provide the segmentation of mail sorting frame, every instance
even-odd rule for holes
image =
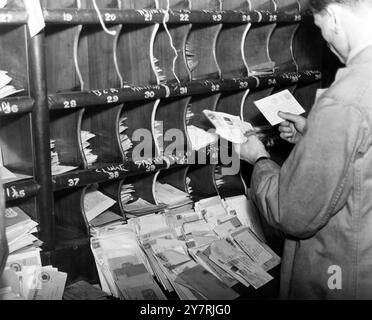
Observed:
[[[104,175],[96,170],[87,168],[82,160],[77,166],[80,170],[79,173],[66,174],[60,177],[51,177],[50,168],[50,155],[49,144],[50,138],[47,133],[54,131],[53,126],[58,127],[53,114],[50,118],[46,102],[48,97],[45,89],[46,75],[49,69],[44,67],[51,64],[46,63],[47,59],[44,51],[46,42],[50,39],[51,28],[63,26],[61,29],[75,28],[74,33],[79,31],[81,25],[71,24],[72,25],[64,24],[56,25],[55,23],[49,24],[47,18],[47,27],[46,31],[30,40],[30,47],[34,49],[29,53],[33,58],[30,57],[30,73],[33,71],[37,76],[31,75],[33,79],[38,78],[39,81],[33,82],[36,89],[32,88],[38,94],[32,94],[32,89],[30,96],[33,98],[27,99],[28,103],[24,110],[31,111],[30,100],[34,101],[33,113],[38,113],[34,120],[39,125],[31,127],[33,131],[38,131],[39,135],[35,132],[32,136],[39,140],[34,146],[36,150],[35,155],[35,166],[39,167],[35,175],[35,179],[40,187],[38,194],[37,202],[39,206],[37,212],[44,218],[38,218],[41,231],[44,230],[49,233],[49,239],[42,236],[42,240],[52,248],[55,247],[53,244],[55,239],[68,231],[62,229],[62,233],[59,229],[56,236],[54,233],[55,223],[53,213],[53,205],[51,192],[52,180],[55,187],[55,193],[54,200],[59,197],[58,193],[63,189],[69,189],[65,193],[72,192],[74,198],[79,199],[84,191],[79,189],[96,182],[100,182],[103,184],[109,180],[109,175]],[[77,107],[62,111],[57,104],[53,105],[54,98],[63,97],[64,91],[76,91],[76,93],[67,95],[70,97],[79,96],[82,89],[77,82],[71,82],[72,86],[68,86],[64,88],[54,88],[55,92],[49,90],[50,113],[61,113],[61,119],[66,114],[72,113],[75,119],[73,127],[76,128],[75,134],[78,138],[77,130],[81,124],[82,120],[82,113],[89,109],[94,109],[95,107],[90,108],[91,101],[93,100],[93,105],[99,105],[102,101],[99,96],[92,98],[89,94],[88,105],[85,109],[78,99]],[[188,83],[182,88],[187,88],[192,97],[199,97],[195,94],[215,95],[225,91],[232,90],[236,91],[241,90],[242,85],[244,86],[247,78],[240,78],[245,81],[234,81],[234,85],[223,80],[217,79],[206,85],[201,81],[194,81],[194,83]],[[144,103],[139,100],[148,102],[151,100],[143,100],[146,95],[146,90],[138,91],[138,95],[131,92],[126,98],[128,91],[122,90],[124,92],[120,97],[120,103],[124,103],[135,95],[134,102],[139,104]],[[78,248],[80,243],[84,244],[88,243],[88,239],[87,234],[81,239],[74,236],[70,240],[65,242],[69,244],[65,246],[58,244],[57,247],[60,253],[70,247]],[[121,173],[118,179],[126,177],[133,174],[149,171],[148,167],[139,169],[133,163],[127,167],[134,169],[131,173]],[[162,91],[162,87],[155,85],[154,95],[158,98],[165,98],[167,94]],[[62,262],[59,255],[52,251],[48,256],[61,264]],[[155,163],[155,168],[149,168],[156,172],[160,169],[167,169],[168,165]],[[173,86],[171,95],[180,95],[180,90]],[[73,179],[80,179],[76,186],[70,187],[69,185]],[[86,230],[86,222],[80,219],[82,230]],[[319,74],[313,73],[313,80],[319,80]],[[251,79],[247,83],[254,83],[253,87],[257,85],[256,79]],[[265,86],[265,80],[260,80],[259,86]],[[271,80],[278,78],[280,76],[274,75]],[[25,28],[23,19],[20,24]],[[79,156],[79,148],[76,148],[77,152],[77,156]],[[49,89],[50,80],[48,79],[47,83]],[[107,94],[103,93],[104,98],[107,98]],[[80,212],[75,215],[82,217]],[[17,104],[22,108],[22,103]],[[45,126],[39,126],[41,122]],[[6,10],[2,10],[5,15]],[[276,83],[280,85],[280,80]],[[64,102],[74,100],[64,100]],[[152,99],[150,103],[155,103]],[[45,200],[41,200],[42,195]],[[80,202],[80,210],[81,212],[81,200]],[[233,87],[228,89],[229,85]],[[31,185],[35,187],[36,183]],[[64,235],[63,238],[69,238]],[[65,203],[69,201],[61,201]],[[57,199],[56,203],[60,202]],[[43,163],[48,165],[42,165]],[[70,128],[70,126],[65,127]]]

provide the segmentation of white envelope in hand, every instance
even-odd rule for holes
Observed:
[[[302,114],[306,112],[290,92],[289,90],[286,90],[254,102],[257,107],[260,111],[270,123],[273,127],[274,126],[284,121],[283,119],[278,116],[278,112],[282,112],[291,113],[297,115]]]

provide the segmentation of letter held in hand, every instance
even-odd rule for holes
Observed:
[[[270,96],[266,98],[254,102],[257,107],[269,122],[273,126],[274,126],[284,121],[283,119],[278,116],[278,112],[283,112],[290,113],[298,115],[305,113],[305,111],[288,89],[283,91],[278,93]]]

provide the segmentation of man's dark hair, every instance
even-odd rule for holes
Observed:
[[[310,0],[309,3],[309,4],[311,8],[314,12],[320,12],[324,10],[329,4],[335,3],[352,6],[358,3],[364,1],[362,0]]]

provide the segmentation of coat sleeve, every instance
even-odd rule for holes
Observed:
[[[329,99],[324,103],[318,106],[309,117],[306,133],[281,168],[269,160],[259,162],[254,169],[251,186],[253,199],[270,225],[281,230],[286,234],[301,239],[309,238],[328,223],[329,219],[334,215],[345,205],[347,197],[352,187],[353,175],[353,164],[368,136],[368,128],[359,109],[354,106],[344,106]]]

